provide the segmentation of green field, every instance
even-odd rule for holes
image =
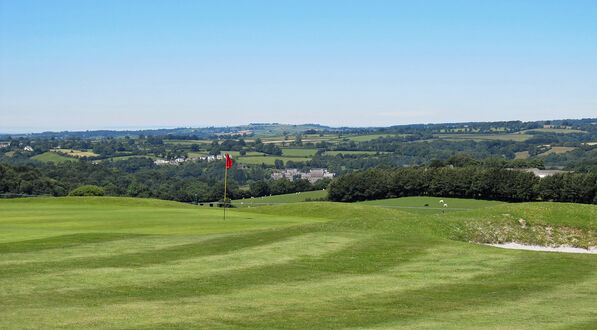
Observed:
[[[319,190],[313,191],[302,192],[298,194],[294,193],[278,195],[244,199],[234,200],[231,202],[236,206],[245,206],[258,205],[262,203],[294,203],[303,202],[307,199],[316,199],[327,198],[327,191],[323,190]]]
[[[223,156],[226,152],[227,153],[232,157],[236,158],[237,157],[241,157],[239,151],[222,151],[221,153]],[[248,153],[247,151],[245,156],[251,157],[254,156],[260,156],[262,157],[267,154],[265,154],[260,152],[249,151]],[[206,155],[206,153],[203,153],[203,155]]]
[[[69,157],[64,156],[55,152],[44,152],[46,153],[39,154],[31,157],[31,159],[38,160],[44,162],[50,162],[59,163],[67,161],[76,161],[76,159]]]
[[[369,141],[382,137],[390,136],[390,137],[394,135],[386,134],[371,134],[369,135],[364,135],[352,136],[346,137],[349,139],[356,142],[362,142]]]
[[[597,319],[597,255],[508,250],[469,243],[474,237],[485,241],[490,234],[476,235],[474,231],[498,225],[510,227],[509,234],[530,237],[540,226],[548,226],[553,234],[571,229],[581,242],[595,242],[597,206],[550,203],[503,204],[463,211],[421,215],[415,212],[355,204],[316,202],[234,209],[228,210],[228,219],[224,222],[221,210],[163,201],[123,198],[82,198],[0,200],[0,328],[352,328],[432,328],[436,329],[521,328],[593,329]],[[518,218],[527,220],[528,229],[518,226]]]
[[[100,155],[90,151],[85,151],[73,149],[52,149],[51,151],[53,152],[65,154],[72,157],[96,157]]]
[[[301,161],[304,162],[312,158],[289,157],[279,156],[241,156],[237,158],[238,163],[253,165],[258,165],[262,164],[270,165],[274,165],[276,158],[285,162],[289,161],[293,161],[297,162]]]
[[[317,149],[308,149],[288,148],[284,148],[282,150],[283,152],[283,156],[290,157],[312,157],[317,151]]]
[[[573,147],[567,147],[559,146],[556,146],[552,147],[548,150],[536,156],[540,156],[540,157],[549,155],[550,154],[560,154],[575,150],[577,148]]]

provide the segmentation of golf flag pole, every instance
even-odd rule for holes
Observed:
[[[225,166],[225,178],[224,197],[224,220],[226,219],[226,215],[227,197],[227,191],[226,193],[227,187],[227,172],[228,168],[232,167],[233,164],[229,154],[226,153],[225,156],[226,165]]]

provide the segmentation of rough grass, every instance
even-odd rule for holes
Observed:
[[[373,207],[363,204],[301,203],[229,210],[226,222],[221,219],[221,211],[164,201],[112,198],[51,198],[0,201],[0,328],[402,328],[591,328],[597,318],[597,256],[589,255],[507,250],[467,243],[454,236],[454,229],[462,224],[510,214],[512,218],[523,217],[531,224],[594,229],[596,206],[548,203],[504,204],[467,211],[422,215],[410,211]]]
[[[552,147],[548,150],[547,151],[540,154],[537,156],[546,156],[553,153],[554,154],[560,154],[575,150],[577,148],[573,147],[569,147],[555,146],[556,147]]]
[[[89,151],[85,151],[72,149],[53,149],[50,151],[58,153],[66,154],[73,157],[96,157],[100,155]]]

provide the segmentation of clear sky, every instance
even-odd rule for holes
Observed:
[[[527,1],[523,0],[469,1],[320,1],[131,1],[88,0],[56,1],[0,0],[0,132],[30,132],[42,130],[232,125],[254,122],[315,123],[336,126],[384,126],[411,123],[579,118],[597,116],[597,1]]]

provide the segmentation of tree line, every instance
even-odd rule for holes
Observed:
[[[425,168],[394,168],[386,169],[376,168],[344,175],[331,182],[328,189],[328,199],[332,201],[345,202],[412,196],[433,196],[467,198],[516,202],[523,202],[540,200],[549,201],[597,204],[597,173],[574,173],[558,174],[541,179],[529,172],[499,168],[486,168],[474,167],[452,168],[447,167],[437,168],[427,167]]]
[[[101,188],[104,195],[163,199],[183,202],[200,201],[215,201],[223,199],[224,183],[223,163],[191,163],[178,166],[154,167],[151,160],[136,159],[134,163],[128,162],[122,163],[131,166],[107,166],[80,161],[55,164],[44,164],[39,167],[23,166],[14,166],[0,163],[0,193],[35,195],[66,196],[82,186],[91,185]],[[276,181],[264,179],[263,170],[259,168],[246,170],[240,170],[234,167],[229,170],[227,198],[237,199],[324,189],[329,184],[329,180],[322,180],[313,184],[306,180],[300,179],[292,181],[281,179]],[[247,182],[250,175],[254,175],[256,179],[250,181],[249,189],[242,189],[238,181]]]

